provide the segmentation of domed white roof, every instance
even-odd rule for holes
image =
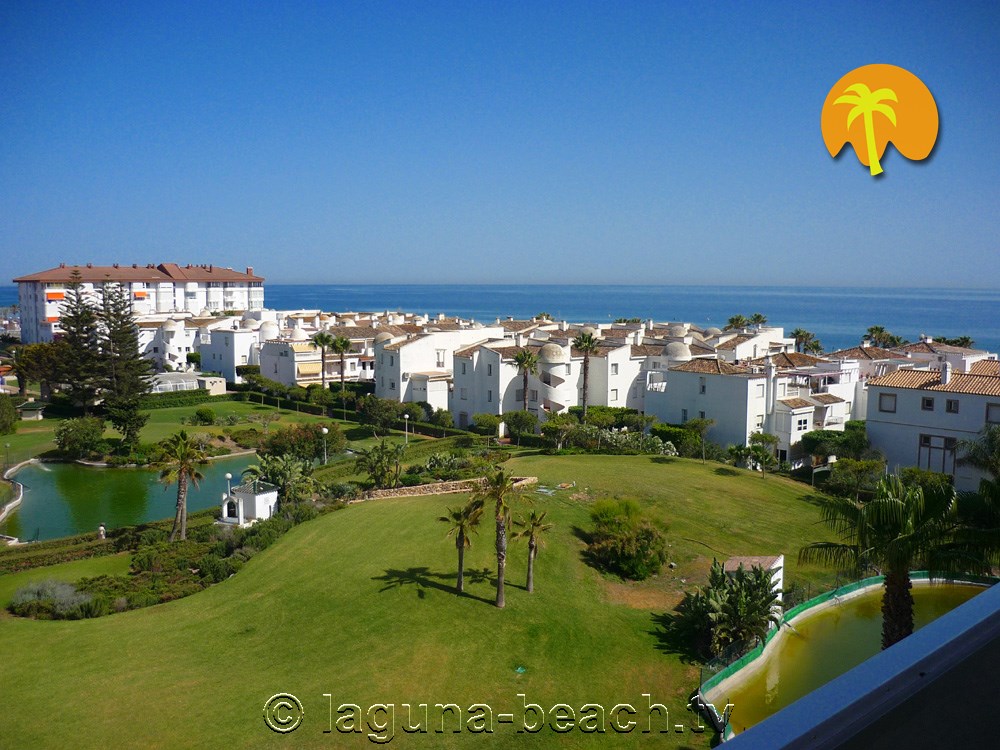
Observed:
[[[374,343],[376,344],[391,340],[393,337],[391,333],[385,331],[377,333],[374,338]]]
[[[276,322],[272,321],[265,321],[259,328],[261,340],[268,340],[278,338],[280,333],[280,330]]]
[[[670,336],[677,337],[683,337],[687,332],[687,326],[682,324],[675,324],[670,327],[668,332]]]
[[[581,334],[589,334],[596,337],[599,333],[598,329],[592,326],[584,326],[581,330]]]
[[[183,330],[183,324],[179,321],[172,319],[167,319],[162,323],[160,327],[162,331],[172,331]]]
[[[692,357],[691,351],[688,345],[681,342],[670,342],[664,347],[663,354],[669,359],[673,361],[689,361]]]
[[[716,327],[710,327],[705,329],[704,333],[706,337],[710,337],[720,335],[722,334],[722,330]]]
[[[309,338],[305,330],[300,326],[296,325],[293,329],[290,336],[291,340],[296,341],[305,341]]]
[[[539,362],[549,364],[565,363],[569,361],[568,353],[561,347],[554,343],[548,343],[541,347],[539,351]]]
[[[212,317],[213,315],[212,311],[207,308],[202,308],[200,312],[199,313],[199,317]]]

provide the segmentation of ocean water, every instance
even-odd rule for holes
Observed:
[[[816,334],[827,351],[857,345],[868,326],[879,325],[911,341],[923,333],[935,336],[972,336],[978,348],[1000,351],[1000,290],[834,287],[551,285],[303,285],[265,284],[265,305],[277,309],[321,309],[327,311],[399,310],[433,315],[440,313],[489,322],[499,317],[529,317],[543,311],[572,322],[605,322],[621,317],[692,322],[699,325],[722,327],[731,315],[763,312],[771,324],[783,326],[787,333],[800,326]],[[0,307],[16,303],[16,287],[0,287]]]

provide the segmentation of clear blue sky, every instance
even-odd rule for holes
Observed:
[[[744,3],[480,2],[76,3],[5,1],[0,10],[0,282],[63,262],[202,262],[254,268],[273,282],[494,282],[946,285],[988,287],[1000,284],[1000,2],[773,3],[763,11]],[[943,126],[930,161],[910,162],[892,149],[883,159],[885,178],[873,181],[851,152],[835,161],[825,152],[818,123],[828,89],[852,68],[875,62],[898,64],[924,79],[937,100]]]

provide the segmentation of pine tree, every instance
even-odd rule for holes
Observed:
[[[0,435],[12,434],[17,431],[18,417],[17,412],[11,397],[4,393],[0,393]]]
[[[102,306],[99,317],[100,327],[99,348],[101,359],[101,386],[104,392],[104,407],[109,421],[121,433],[123,452],[130,452],[138,445],[140,432],[148,420],[148,414],[141,413],[140,406],[142,397],[151,391],[150,364],[139,352],[137,327],[127,292],[118,283],[106,283],[102,292]]]
[[[82,288],[80,272],[74,271],[69,282],[65,299],[60,311],[61,340],[63,344],[62,362],[66,383],[66,393],[73,402],[82,408],[85,414],[89,415],[98,393],[101,373],[98,345],[98,314],[95,305],[86,298]]]

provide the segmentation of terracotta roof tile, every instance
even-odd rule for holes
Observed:
[[[958,373],[952,373],[948,384],[942,385],[939,370],[900,370],[895,372],[869,380],[868,386],[908,389],[928,390],[952,393],[966,393],[975,395],[1000,396],[1000,376]]]
[[[709,374],[734,375],[753,377],[764,377],[764,375],[751,373],[749,369],[743,366],[734,365],[719,359],[699,358],[671,368],[670,371],[687,372]]]
[[[907,359],[904,355],[876,346],[870,346],[866,347],[859,346],[831,352],[825,355],[826,359],[841,360],[846,359],[869,360],[902,359]]]
[[[733,350],[740,344],[744,343],[756,337],[751,334],[740,334],[735,336],[735,337],[717,345],[716,350],[727,350],[725,351]]]
[[[71,281],[73,272],[78,271],[83,282],[103,282],[108,280],[126,282],[213,281],[231,281],[235,282],[264,281],[263,277],[236,271],[230,268],[211,265],[194,265],[180,266],[175,263],[164,263],[157,265],[117,265],[107,266],[85,265],[66,265],[16,278],[15,282],[37,281],[55,283],[67,283]]]
[[[791,409],[809,408],[813,408],[814,404],[810,401],[802,398],[792,397],[794,398],[778,399],[778,402],[786,406]]]
[[[1000,360],[982,360],[973,364],[970,368],[969,374],[980,375],[1000,376]]]
[[[810,399],[815,402],[817,402],[822,405],[828,405],[838,403],[844,403],[846,400],[833,394],[825,393],[820,393],[818,394],[811,394]]]
[[[936,342],[927,343],[922,341],[904,345],[895,349],[898,352],[921,353],[939,354],[946,353],[973,354],[980,353],[982,350],[955,346]]]
[[[826,359],[796,352],[782,352],[771,356],[774,365],[779,369],[791,369],[803,367],[811,367],[823,362],[828,361]],[[767,357],[761,357],[756,359],[750,360],[750,364],[761,366],[765,365],[767,361]]]

